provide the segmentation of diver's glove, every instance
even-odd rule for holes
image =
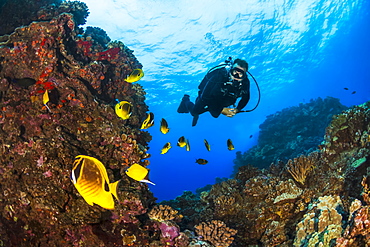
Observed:
[[[233,117],[237,112],[238,114],[239,110],[235,108],[223,108],[222,112],[221,113],[226,116],[229,117]]]

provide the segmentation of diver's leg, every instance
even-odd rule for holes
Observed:
[[[218,118],[221,113],[223,109],[223,107],[219,106],[210,106],[208,110],[210,113],[214,118]]]
[[[195,104],[193,106],[190,110],[191,115],[193,115],[193,116],[202,114],[208,110],[206,103],[198,97],[196,100]]]
[[[206,104],[199,96],[196,100],[195,104],[191,111],[190,112],[193,117],[192,124],[192,126],[196,126],[197,122],[199,118],[199,115],[207,111],[208,109],[207,105]]]

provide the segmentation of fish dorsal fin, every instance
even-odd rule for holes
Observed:
[[[139,182],[147,183],[149,184],[156,185],[154,183],[148,180],[144,179],[140,180]]]
[[[82,169],[84,164],[84,159],[81,157],[77,156],[73,164],[73,167],[71,175],[71,180],[72,180],[75,185],[81,174]]]

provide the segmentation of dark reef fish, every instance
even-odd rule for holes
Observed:
[[[208,161],[204,159],[198,158],[198,160],[197,158],[195,162],[201,165],[205,165],[209,162]]]

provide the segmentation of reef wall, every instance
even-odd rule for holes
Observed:
[[[146,186],[127,177],[124,172],[132,163],[138,163],[144,166],[148,165],[147,143],[152,139],[148,132],[138,130],[148,108],[145,103],[145,93],[140,85],[129,83],[123,80],[136,68],[142,68],[130,49],[120,42],[109,42],[109,37],[100,28],[90,28],[85,32],[76,25],[84,23],[88,12],[85,4],[78,2],[60,2],[46,6],[35,12],[27,25],[10,30],[19,22],[11,23],[12,18],[1,27],[6,26],[10,33],[1,37],[0,50],[0,183],[1,190],[0,199],[0,246],[103,246],[117,242],[121,245],[126,242],[131,243],[129,236],[149,235],[142,232],[136,216],[144,214],[155,199]],[[70,179],[74,157],[81,154],[93,156],[105,164],[111,181],[120,180],[118,194],[121,201],[114,212],[95,206],[89,206],[77,192]],[[134,107],[130,119],[124,120],[117,117],[114,110],[115,99],[130,101]],[[46,104],[43,98],[46,91],[50,97]],[[27,3],[38,2],[34,8],[38,7],[39,1],[22,1]],[[144,246],[138,238],[138,246]],[[3,8],[2,12],[13,10]]]
[[[319,98],[304,104],[302,103],[297,106],[289,107],[268,116],[264,122],[259,126],[260,130],[258,140],[258,144],[247,151],[243,153],[237,151],[237,156],[234,162],[234,176],[237,172],[239,167],[250,164],[259,168],[268,168],[273,163],[279,161],[287,162],[290,159],[297,157],[302,154],[305,155],[317,149],[317,146],[323,141],[323,137],[325,133],[325,129],[330,122],[333,115],[341,112],[348,108],[341,104],[338,99],[331,97],[327,97],[324,99]]]

